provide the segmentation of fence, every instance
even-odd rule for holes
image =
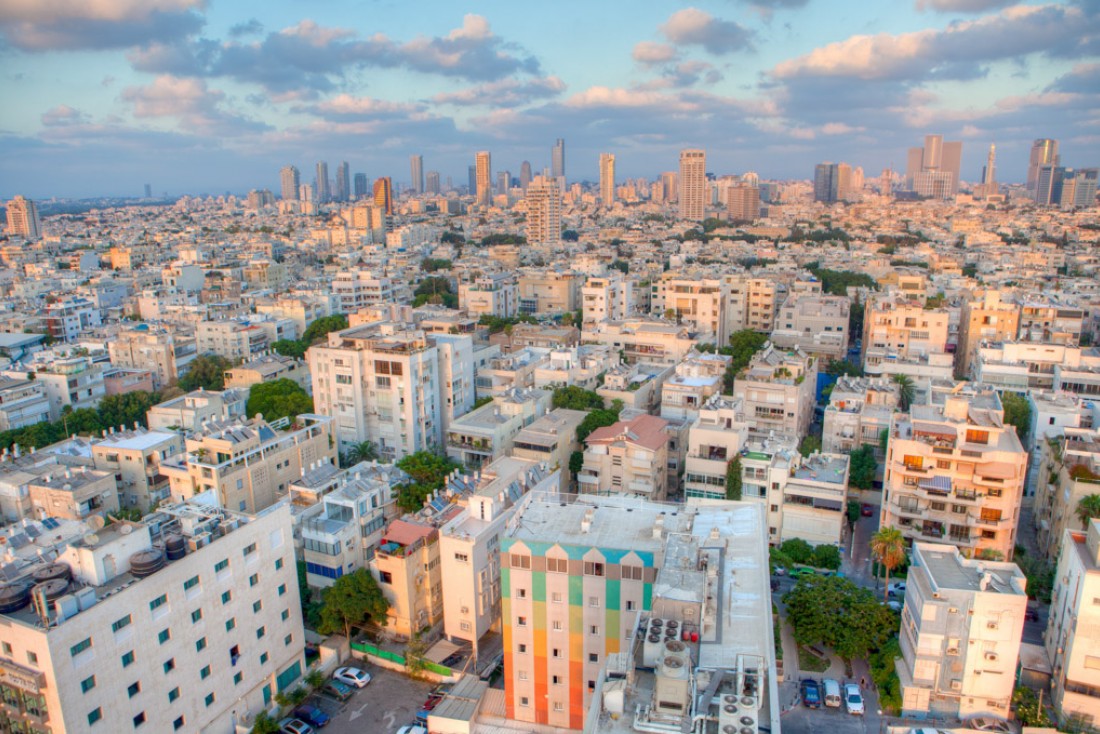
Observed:
[[[383,649],[371,644],[362,642],[351,642],[351,650],[382,660],[397,664],[403,667],[407,666],[406,658],[401,654]],[[450,668],[424,659],[422,663],[424,670],[446,678],[453,677],[454,673]]]

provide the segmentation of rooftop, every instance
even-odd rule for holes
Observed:
[[[1016,564],[964,558],[954,546],[929,543],[916,543],[914,549],[918,558],[917,563],[924,566],[932,580],[935,588],[953,590],[1014,595],[1025,595],[1027,580]]]

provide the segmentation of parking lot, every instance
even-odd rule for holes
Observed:
[[[872,700],[872,693],[864,691],[868,708],[867,716],[856,716],[848,714],[843,707],[839,708],[822,707],[818,709],[809,709],[800,704],[782,715],[782,729],[785,734],[876,734],[880,728],[880,718],[872,707],[877,705],[877,700]],[[784,707],[789,701],[784,698]]]
[[[344,703],[323,695],[313,695],[311,702],[320,707],[333,718],[325,730],[325,734],[360,734],[367,732],[382,734],[395,734],[403,725],[410,724],[433,688],[433,684],[410,679],[402,674],[359,662],[348,662],[371,673],[372,682],[364,688],[355,690],[354,694]]]

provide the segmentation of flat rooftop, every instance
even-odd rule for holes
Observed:
[[[597,497],[582,496],[572,503],[534,498],[526,505],[509,535],[515,539],[558,543],[569,545],[627,549],[652,552],[662,551],[667,540],[653,532],[658,519],[662,517],[665,533],[690,532],[691,521],[683,507],[675,505],[662,505],[632,497]],[[589,530],[581,528],[586,516],[591,511]]]
[[[940,588],[977,592],[1022,595],[1026,594],[1021,587],[1010,582],[1014,578],[1026,584],[1026,579],[1015,564],[1011,563],[966,559],[952,546],[935,544],[917,543],[916,548],[921,563],[926,569],[936,586]],[[984,590],[982,587],[983,574],[989,574],[989,582]]]
[[[843,484],[848,464],[846,457],[817,454],[809,457],[803,462],[802,466],[795,470],[794,476],[799,479],[837,484]]]

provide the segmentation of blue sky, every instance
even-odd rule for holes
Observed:
[[[653,176],[676,167],[680,148],[705,147],[714,174],[756,171],[764,178],[809,178],[817,161],[847,161],[875,177],[885,166],[904,167],[906,149],[932,131],[964,142],[963,179],[977,180],[990,142],[997,144],[999,181],[1021,181],[1033,138],[1057,137],[1065,165],[1100,166],[1100,0],[1015,4],[1001,0],[715,0],[711,2],[487,2],[465,7],[451,3],[350,0],[3,0],[0,11],[0,196],[138,195],[147,181],[157,193],[216,193],[277,186],[279,167],[293,162],[309,181],[317,160],[348,161],[352,171],[409,181],[409,154],[422,153],[425,167],[462,184],[476,150],[491,150],[494,171],[548,166],[553,141],[565,137],[570,180],[596,179],[599,152],[616,152],[619,177]]]

